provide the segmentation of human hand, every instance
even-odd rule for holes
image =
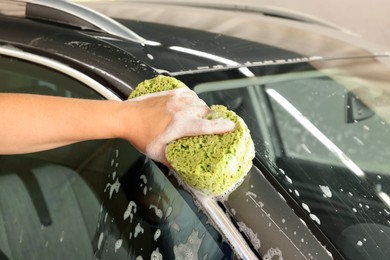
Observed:
[[[124,102],[131,103],[136,110],[131,113],[136,113],[134,122],[128,122],[133,129],[127,133],[131,134],[127,138],[132,144],[149,157],[168,166],[169,164],[165,157],[165,149],[167,144],[174,140],[187,136],[191,136],[213,134],[220,134],[234,130],[235,126],[234,122],[224,119],[217,119],[209,120],[203,118],[211,111],[205,102],[198,97],[195,92],[187,88],[180,88],[172,90],[159,92],[145,95]]]

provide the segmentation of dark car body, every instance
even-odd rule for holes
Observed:
[[[355,38],[325,24],[262,10],[234,10],[232,6],[143,3],[134,1],[88,2],[82,3],[116,19],[111,20],[99,14],[65,2],[47,1],[15,2],[5,1],[4,5],[23,10],[21,15],[4,10],[0,18],[0,70],[2,81],[1,92],[21,92],[81,98],[125,100],[138,83],[160,74],[171,75],[183,81],[209,104],[222,104],[237,112],[247,123],[256,147],[254,165],[241,185],[228,196],[211,198],[196,192],[177,180],[174,173],[147,158],[124,140],[101,140],[85,142],[39,153],[0,156],[0,259],[148,259],[262,259],[389,259],[390,253],[387,245],[390,240],[390,174],[389,81],[388,53],[376,53],[366,45],[355,42]],[[236,24],[248,26],[236,28]]]

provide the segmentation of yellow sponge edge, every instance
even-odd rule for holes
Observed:
[[[138,97],[142,95],[147,94],[163,91],[177,89],[175,88],[187,87],[184,83],[180,81],[173,77],[159,75],[154,78],[141,82],[131,93],[129,97],[129,99]]]
[[[185,137],[174,141],[167,145],[166,150],[166,157],[169,162],[183,181],[191,187],[201,191],[206,194],[218,196],[230,192],[242,179],[251,168],[253,159],[255,154],[254,145],[248,128],[243,120],[234,112],[221,105],[214,105],[210,107],[212,111],[205,119],[225,118],[235,122],[236,126],[235,131],[219,135],[205,135],[189,137]],[[181,87],[187,87],[184,83],[172,77],[160,75],[152,79],[147,80],[139,84],[136,89],[132,92],[129,98],[137,97],[141,95],[160,91],[169,90]]]

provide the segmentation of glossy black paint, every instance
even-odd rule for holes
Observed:
[[[130,93],[131,89],[146,78],[150,78],[156,75],[155,71],[128,52],[121,49],[99,38],[110,37],[117,41],[125,41],[109,35],[101,34],[89,34],[86,32],[61,26],[57,26],[30,20],[0,16],[0,33],[2,36],[1,43],[4,45],[10,45],[34,53],[61,61],[84,72],[89,75],[104,82],[116,92],[124,98]],[[142,46],[138,43],[126,41],[126,44],[133,44],[142,49]]]
[[[233,64],[235,63],[243,65],[248,62],[296,58],[301,57],[301,55],[267,45],[214,33],[191,29],[170,26],[159,24],[127,20],[118,20],[123,24],[146,39],[158,43],[162,44],[158,46],[147,46],[144,50],[136,49],[134,45],[130,45],[118,42],[118,46],[134,54],[154,68],[166,70],[170,72],[191,70],[195,70],[201,67],[209,67]],[[175,46],[188,50],[189,54],[175,50]],[[148,58],[145,54],[151,54],[153,59]]]
[[[123,24],[147,40],[146,44],[141,44],[103,33],[82,30],[68,26],[50,24],[32,20],[0,16],[0,32],[2,36],[1,42],[44,56],[59,60],[97,79],[107,82],[109,87],[125,99],[133,87],[145,79],[153,77],[159,72],[164,72],[168,74],[172,72],[195,70],[206,67],[242,66],[246,63],[271,60],[300,58],[301,55],[270,46],[223,35],[157,24],[127,20],[118,20]],[[188,52],[184,53],[174,48],[181,48]]]

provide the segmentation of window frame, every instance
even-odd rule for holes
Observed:
[[[15,58],[37,64],[48,68],[54,70],[58,72],[66,75],[82,83],[98,93],[108,100],[115,100],[120,102],[121,98],[100,83],[94,79],[63,63],[41,56],[27,52],[12,46],[0,46],[0,55]]]

